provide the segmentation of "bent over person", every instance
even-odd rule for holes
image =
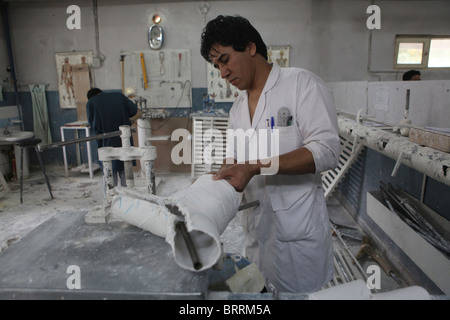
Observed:
[[[278,154],[270,157],[270,163],[261,158],[250,158],[253,153],[249,152],[239,156],[236,143],[219,171],[215,175],[215,179],[225,179],[238,191],[243,191],[247,202],[259,200],[259,206],[246,212],[242,220],[246,238],[244,255],[251,261],[256,263],[266,280],[266,288],[274,287],[281,292],[309,293],[319,290],[333,277],[333,244],[327,208],[320,173],[337,166],[340,149],[336,111],[332,97],[325,83],[315,74],[301,68],[282,68],[268,62],[266,45],[258,32],[247,19],[237,16],[219,16],[207,24],[201,36],[201,55],[219,70],[222,77],[243,92],[234,103],[230,111],[231,129],[255,130],[245,142],[247,147],[253,145],[260,129],[264,129],[271,138],[274,131],[278,132]],[[269,174],[260,174],[274,162],[278,161],[277,171]]]
[[[131,125],[132,121],[138,119],[142,114],[135,103],[121,93],[117,92],[105,93],[101,90],[97,88],[93,88],[88,91],[87,95],[88,101],[86,105],[86,109],[88,121],[92,129],[96,135],[110,132],[119,131],[119,127],[123,125]],[[126,186],[126,181],[123,162],[118,160],[112,160],[113,180],[114,186],[118,186],[118,175],[120,178],[121,186]],[[97,140],[98,148],[105,147],[122,147],[121,136],[116,136]],[[133,141],[130,137],[130,144],[133,145]],[[100,166],[103,171],[101,161],[99,161]]]

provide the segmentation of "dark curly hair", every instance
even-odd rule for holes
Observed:
[[[249,43],[255,43],[256,47],[256,52],[262,55],[267,61],[267,48],[259,33],[250,23],[247,19],[240,16],[219,16],[208,22],[201,36],[201,54],[207,62],[211,62],[209,55],[213,45],[218,44],[224,46],[232,46],[234,50],[242,52],[246,49]]]

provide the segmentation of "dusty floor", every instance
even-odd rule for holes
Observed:
[[[51,199],[40,170],[36,169],[31,171],[31,176],[24,181],[23,204],[20,203],[19,182],[10,182],[12,189],[9,193],[0,192],[0,252],[5,251],[12,244],[19,241],[31,231],[53,216],[66,212],[86,212],[103,203],[102,175],[98,170],[91,180],[88,173],[72,172],[67,177],[62,166],[46,167],[52,188],[54,199]],[[162,196],[169,195],[176,191],[188,186],[193,182],[189,174],[163,174],[157,175],[158,183],[157,194]],[[240,214],[232,221],[222,235],[222,240],[225,252],[238,253],[242,252],[242,229],[239,222]],[[329,213],[331,218],[335,223],[350,226],[356,226],[336,199],[331,198],[328,202]],[[385,292],[400,287],[392,278],[382,274],[383,288]],[[349,240],[347,244],[349,249],[356,255],[362,243]],[[341,241],[335,236],[335,251],[342,253],[345,249]],[[363,259],[360,264],[365,271],[369,265],[376,263],[369,259]],[[342,283],[342,275],[336,271],[335,283],[330,283],[330,286]],[[362,275],[364,280],[367,275]],[[361,273],[357,277],[361,278]]]
[[[23,203],[20,203],[20,183],[15,181],[10,181],[11,191],[7,193],[0,193],[0,251],[4,250],[13,243],[19,240],[29,232],[54,215],[62,212],[87,211],[103,203],[102,177],[100,171],[96,172],[93,179],[88,178],[90,174],[70,171],[69,176],[65,175],[64,167],[56,166],[46,168],[52,188],[53,200],[51,198],[40,170],[32,170],[29,178],[24,180],[23,189]],[[190,174],[163,174],[157,176],[158,182],[157,194],[163,196],[169,195],[190,185],[192,181]],[[224,249],[228,252],[238,252],[240,248],[240,237],[241,231],[238,219],[234,219],[224,234]]]

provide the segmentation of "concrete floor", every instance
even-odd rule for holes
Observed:
[[[24,184],[23,203],[20,203],[19,183],[11,182],[12,191],[0,194],[0,257],[12,244],[17,243],[32,231],[49,219],[67,212],[86,212],[103,203],[102,175],[98,170],[92,180],[88,173],[72,172],[67,177],[62,166],[46,167],[52,188],[54,199],[51,199],[39,169],[31,170],[30,177],[25,180]],[[159,181],[157,195],[165,196],[190,185],[192,181],[190,174],[162,174],[156,176]],[[224,251],[231,253],[240,253],[242,249],[242,229],[239,222],[240,214],[232,221],[222,235]],[[330,198],[328,202],[329,213],[332,221],[337,224],[359,228],[335,198]],[[361,241],[347,239],[345,244],[335,235],[335,251],[342,253],[347,249],[351,251],[353,255],[357,254],[361,246]],[[381,271],[381,278],[382,288],[374,292],[382,292],[396,289],[407,286],[406,282],[400,285]],[[375,261],[367,257],[359,261],[363,271],[372,265],[378,265]],[[330,283],[328,288],[344,282],[341,275],[336,272],[335,283]],[[365,280],[370,274],[354,274],[355,278]],[[352,270],[359,270],[354,265]]]

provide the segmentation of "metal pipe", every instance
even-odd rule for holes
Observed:
[[[337,257],[339,263],[340,260],[341,265],[344,269],[346,274],[348,275],[349,279],[348,283],[349,282],[357,279],[356,278],[354,275],[353,275],[346,262],[342,255],[342,254],[339,250],[335,250],[335,253]]]
[[[19,117],[21,121],[20,126],[22,131],[24,130],[23,121],[23,117],[19,98],[18,91],[17,81],[15,71],[14,57],[13,53],[12,44],[9,25],[8,12],[8,4],[1,1],[0,4],[2,7],[2,15],[4,27],[4,31],[8,52],[9,66],[14,89],[16,104],[18,109]]]
[[[331,227],[335,234],[336,234],[343,245],[346,251],[347,251],[354,262],[358,269],[364,277],[365,280],[367,280],[367,278],[364,270],[361,265],[357,259],[353,254],[347,244],[345,240],[342,238],[341,233],[334,225],[330,220]]]
[[[126,92],[125,94],[125,88],[124,71],[124,61],[125,55],[121,55],[120,57],[121,69],[122,88],[122,92],[125,96]]]
[[[450,154],[433,148],[425,147],[410,141],[407,137],[399,136],[391,132],[361,125],[354,121],[349,119],[345,119],[338,116],[339,134],[343,136],[351,139],[356,136],[360,137],[360,143],[388,157],[397,161],[402,153],[408,156],[402,158],[400,163],[408,166],[440,182],[450,186]]]
[[[202,265],[199,258],[191,237],[187,229],[184,221],[178,221],[176,224],[176,228],[180,231],[184,240],[190,256],[192,260],[193,266],[195,270],[200,270],[202,267]]]
[[[337,272],[341,281],[341,283],[345,283],[349,282],[348,277],[347,275],[344,275],[344,272],[340,265],[339,265],[335,255],[333,258],[333,260],[335,269]]]
[[[423,203],[424,203],[425,192],[426,190],[427,179],[427,175],[425,174],[424,173],[423,178],[421,191],[420,202]]]
[[[407,116],[409,112],[410,102],[410,89],[407,89],[406,92],[406,101],[405,112],[405,116]]]
[[[57,142],[45,145],[38,145],[39,152],[41,152],[50,149],[61,147],[68,145],[95,140],[98,140],[122,135],[120,130],[118,131],[110,132],[92,136],[81,138],[65,141]]]

